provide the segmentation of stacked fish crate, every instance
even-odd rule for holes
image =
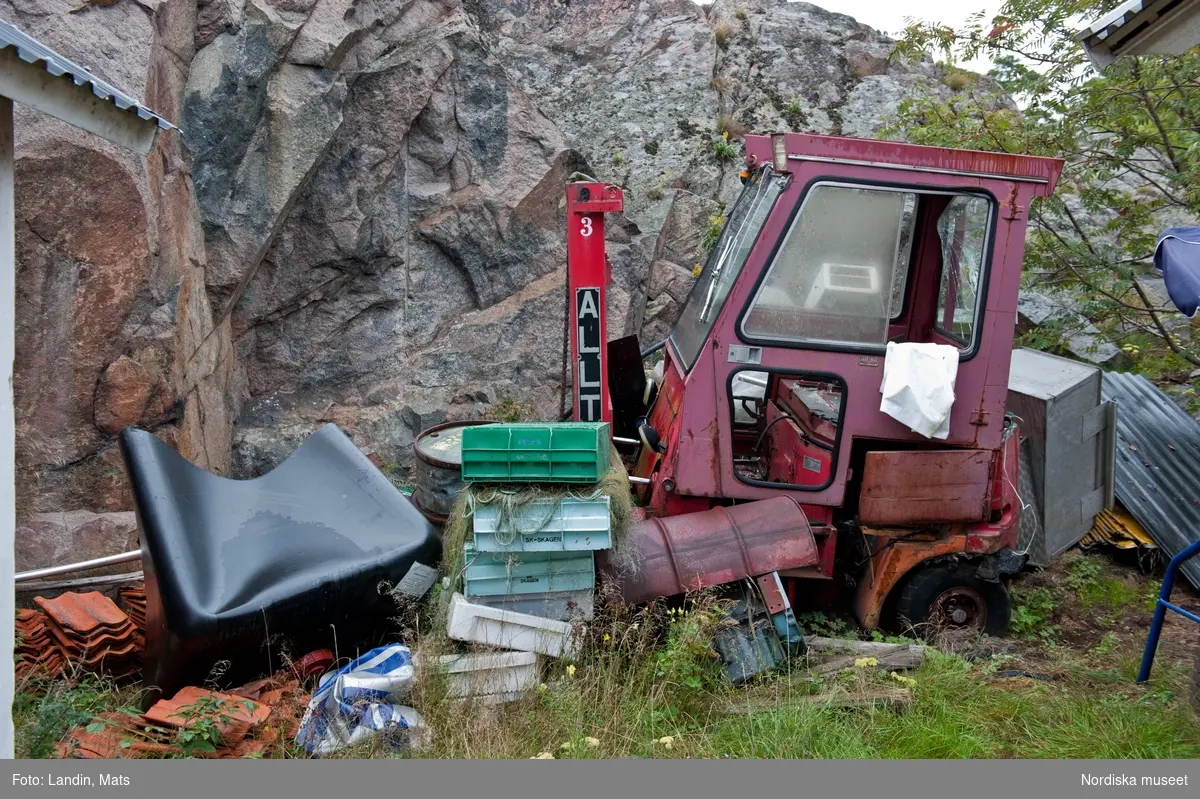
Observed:
[[[472,540],[463,544],[463,593],[452,597],[448,622],[449,637],[464,641],[558,657],[573,655],[579,624],[592,619],[596,573],[594,552],[613,547],[609,497],[595,487],[611,469],[609,428],[606,423],[560,423],[552,424],[497,424],[468,428],[463,432],[462,459],[463,479],[469,483],[475,500],[471,514]]]

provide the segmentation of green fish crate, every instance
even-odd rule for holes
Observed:
[[[522,423],[481,425],[465,428],[462,434],[462,475],[464,480],[499,483],[510,482],[550,482],[595,483],[600,481],[610,469],[610,436],[608,423]]]
[[[594,556],[592,551],[499,553],[489,552],[477,552],[472,544],[464,544],[465,592],[470,596],[495,596],[568,591],[591,590],[595,588],[595,569]]]

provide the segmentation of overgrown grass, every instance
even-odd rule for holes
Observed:
[[[670,639],[664,648],[630,652],[628,642],[589,650],[569,677],[560,663],[551,677],[557,684],[507,708],[479,708],[467,714],[443,704],[428,717],[436,733],[426,757],[531,758],[548,751],[557,758],[653,757],[733,758],[1194,758],[1200,756],[1200,723],[1180,698],[1135,687],[1123,668],[1058,675],[1051,681],[997,679],[986,664],[932,651],[916,673],[911,706],[901,710],[876,707],[842,709],[804,701],[830,689],[830,683],[850,681],[852,691],[894,685],[888,675],[859,670],[817,684],[785,669],[750,686],[735,687],[724,683],[703,654],[698,625]],[[745,713],[732,712],[748,694],[769,698],[766,709]],[[1187,679],[1178,665],[1158,677],[1171,683]],[[1122,677],[1098,692],[1097,681],[1118,674]],[[671,630],[678,632],[690,622],[673,620]],[[661,655],[674,665],[664,674]],[[648,640],[632,632],[640,648]]]
[[[1065,587],[1073,592],[1077,602],[1084,608],[1114,613],[1124,608],[1153,609],[1158,586],[1152,582],[1147,582],[1145,587],[1141,587],[1107,573],[1100,558],[1082,556],[1070,560],[1067,566],[1067,575],[1063,582]]]
[[[1055,652],[1049,680],[1003,677],[1021,661],[1015,654],[974,660],[930,650],[923,666],[913,673],[912,702],[906,707],[866,706],[850,709],[825,705],[813,698],[836,692],[864,695],[898,685],[889,673],[857,668],[814,681],[798,661],[741,687],[727,684],[708,642],[722,615],[711,599],[701,599],[685,613],[657,605],[643,611],[608,610],[591,625],[581,654],[575,662],[551,661],[542,687],[519,702],[500,707],[468,707],[445,699],[435,678],[421,680],[413,700],[435,732],[430,746],[417,756],[441,758],[530,758],[549,753],[558,758],[1107,758],[1200,757],[1200,719],[1185,703],[1188,668],[1178,661],[1163,660],[1152,689],[1133,682],[1138,651],[1135,643],[1110,644],[1087,653]],[[837,620],[825,619],[823,633],[842,630]],[[755,711],[743,710],[753,700]]]
[[[31,678],[18,682],[14,696],[12,711],[15,734],[15,749],[17,758],[49,758],[55,756],[55,747],[71,727],[89,723],[98,713],[116,711],[139,715],[136,709],[141,691],[139,686],[120,687],[110,679],[79,673],[55,680]]]

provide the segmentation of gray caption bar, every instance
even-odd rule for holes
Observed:
[[[171,797],[175,799],[226,799],[251,795],[255,799],[356,796],[437,799],[608,799],[646,796],[655,799],[741,799],[751,797],[898,797],[996,799],[1155,797],[1194,797],[1200,794],[1200,761],[656,761],[635,759],[599,761],[436,761],[392,760],[262,761],[10,761],[12,776],[4,775],[0,795],[16,799]]]

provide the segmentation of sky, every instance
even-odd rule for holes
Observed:
[[[911,0],[804,0],[810,3],[829,10],[850,15],[859,21],[895,38],[905,26],[905,18],[910,17],[946,24],[952,27],[962,25],[970,15],[978,11],[985,11],[989,16],[995,14],[1002,4],[1002,0]],[[964,68],[985,73],[991,66],[989,61],[982,59],[961,64]]]

